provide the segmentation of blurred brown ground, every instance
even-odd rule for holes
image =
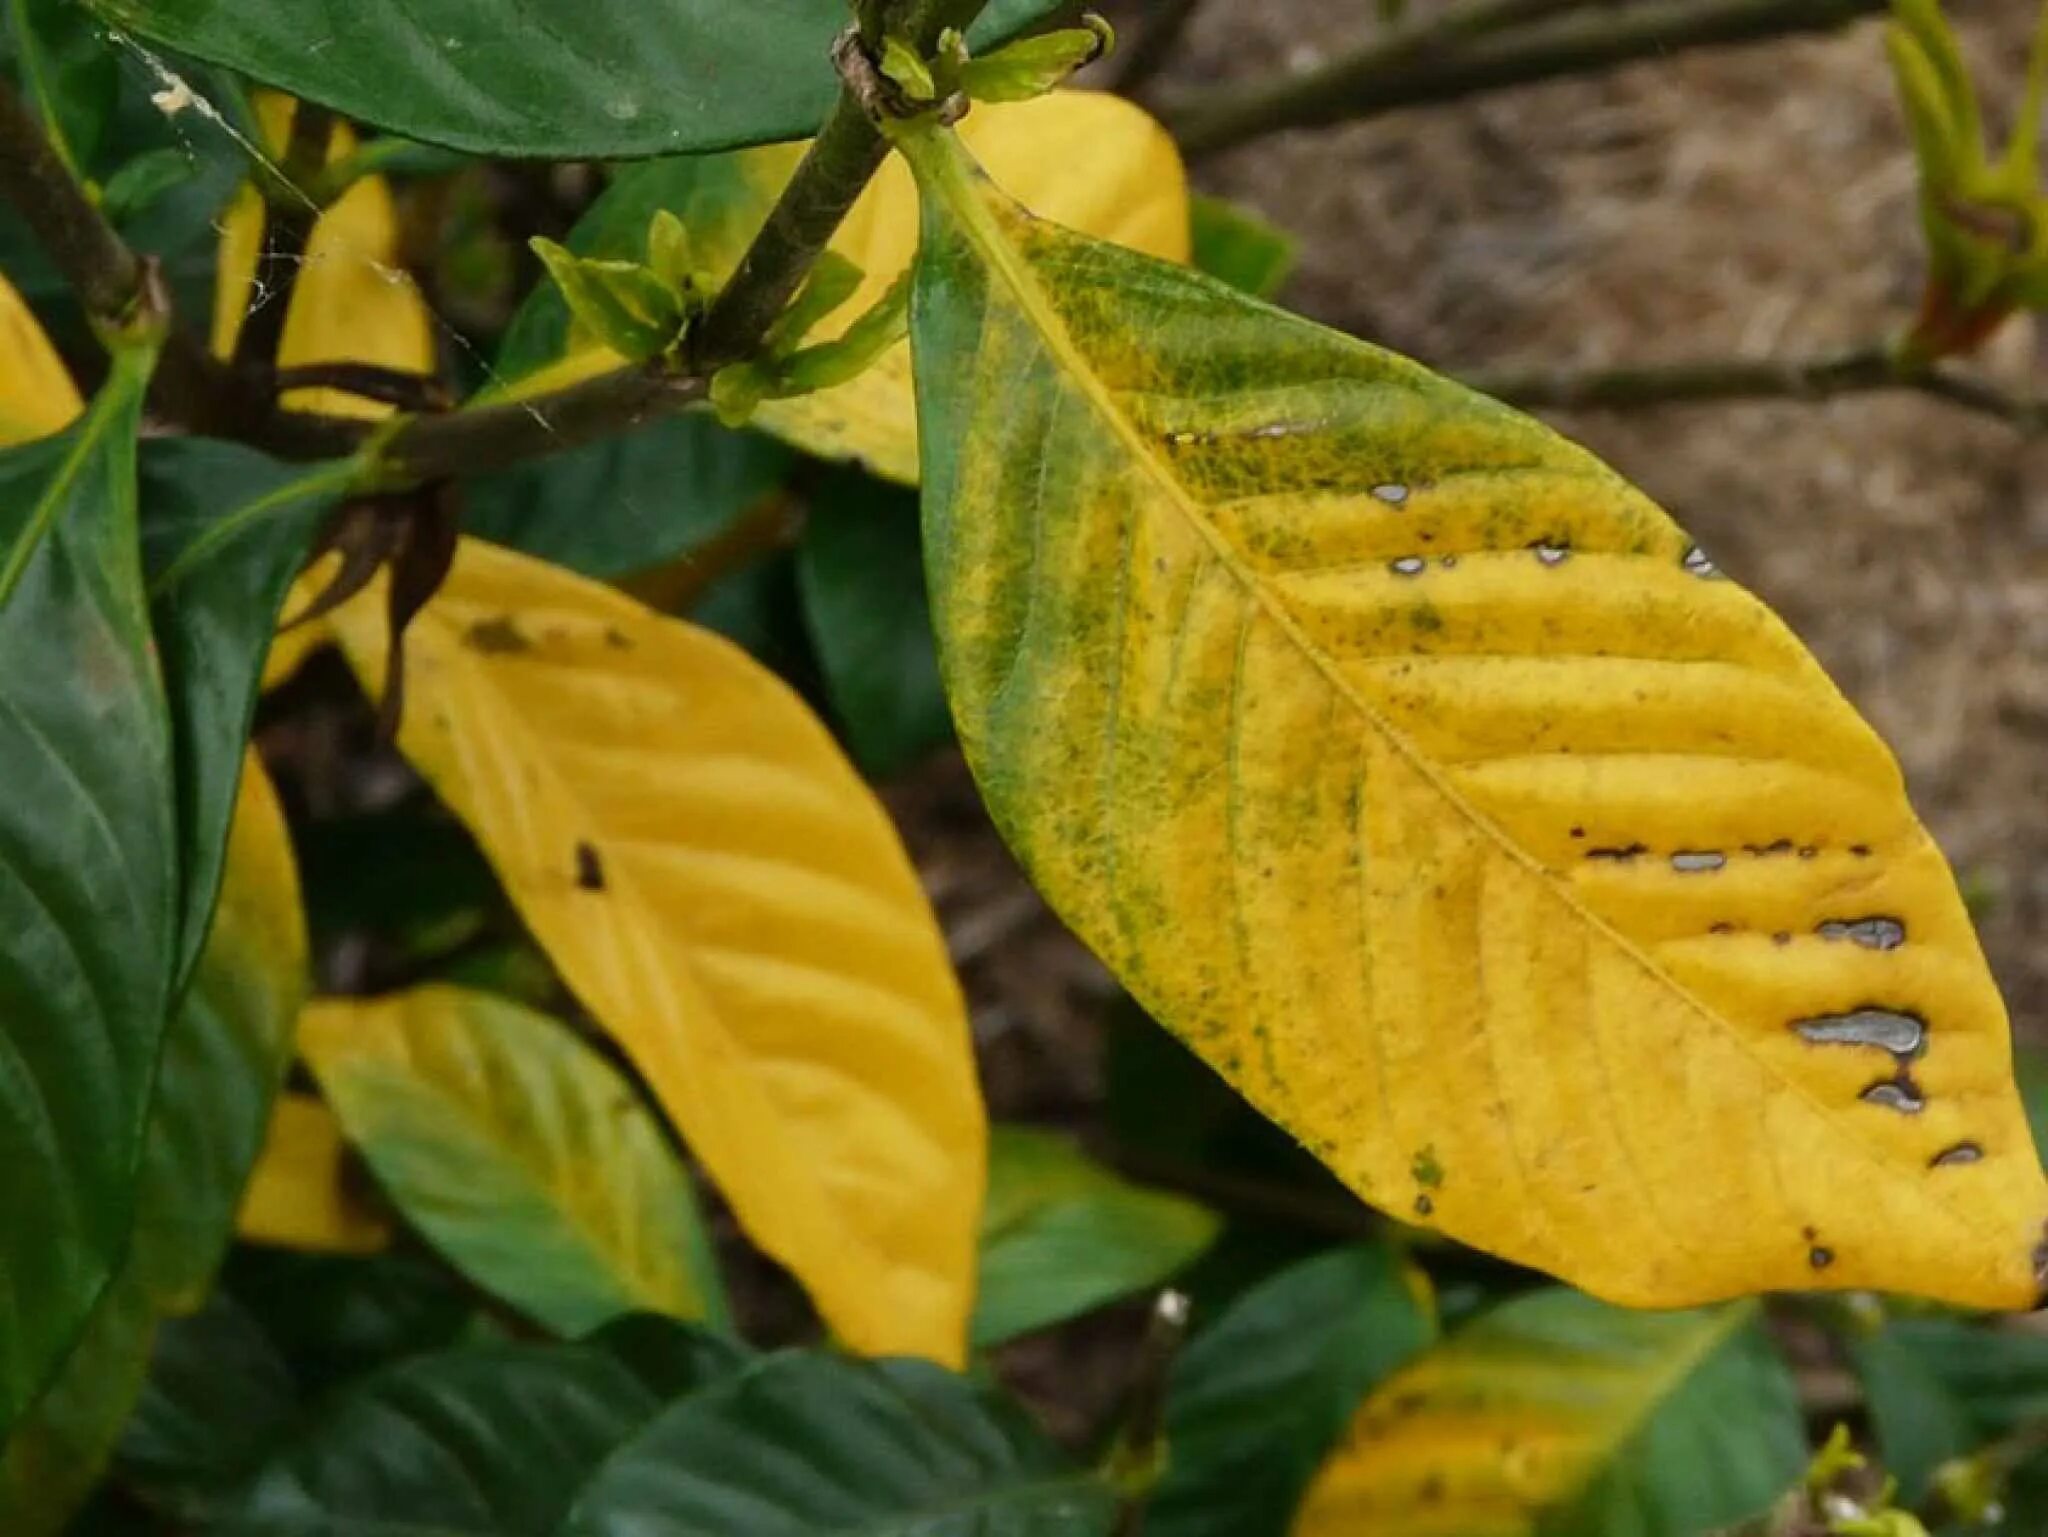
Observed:
[[[1685,359],[1809,355],[1885,335],[1912,311],[1921,274],[1913,169],[1874,19],[1831,36],[1680,56],[1330,129],[1272,136],[1194,168],[1197,186],[1249,203],[1301,241],[1301,264],[1281,299],[1290,307],[1441,367],[1582,367]],[[1662,501],[1735,577],[1775,604],[1897,750],[1920,810],[1980,904],[1983,939],[2022,1035],[2048,1043],[2048,947],[2034,942],[2048,908],[2048,445],[1924,398],[1903,395],[1828,402],[1693,406],[1551,417]],[[1024,887],[977,813],[962,769],[949,760],[897,788],[892,797],[943,910],[973,996],[995,1114],[1080,1120],[1094,1096],[1094,1017],[1107,982]],[[1205,0],[1159,92],[1308,65],[1374,28],[1372,6],[1313,0]],[[1957,0],[1950,8],[1999,130],[2017,101],[2036,0]],[[2044,387],[2033,324],[2014,320],[1980,362],[2011,388]],[[1129,28],[1137,6],[1109,8]]]

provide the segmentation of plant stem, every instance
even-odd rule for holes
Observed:
[[[301,189],[314,181],[325,167],[335,122],[326,109],[304,101],[295,104],[287,147],[275,187],[267,187],[263,203],[263,236],[251,295],[259,301],[245,316],[234,348],[234,362],[243,366],[275,366],[298,274],[302,270],[310,238],[322,209]]]
[[[1202,0],[1152,0],[1143,23],[1130,42],[1111,60],[1110,75],[1112,88],[1121,93],[1135,96],[1151,83],[1171,59],[1194,17]]]
[[[1634,410],[1676,404],[1754,400],[1815,400],[1879,392],[1916,391],[2001,420],[2028,434],[2048,429],[2048,405],[2011,396],[1985,380],[1901,359],[1890,344],[1879,341],[1809,358],[1704,360],[1580,371],[1550,370],[1477,370],[1458,373],[1462,381],[1484,393],[1524,408]]]
[[[1885,0],[1657,0],[1616,11],[1612,5],[1549,6],[1540,0],[1474,0],[1446,15],[1377,39],[1307,72],[1168,99],[1159,113],[1190,157],[1216,153],[1283,129],[1324,125],[1608,67],[1692,48],[1755,42],[1803,32],[1831,30],[1884,9]],[[1555,8],[1567,13],[1541,25],[1514,25]]]
[[[6,81],[0,78],[0,194],[19,211],[100,331],[118,331],[146,299],[150,289],[149,265],[130,249],[66,168],[34,115]],[[199,433],[238,439],[288,458],[340,457],[352,453],[363,439],[365,425],[281,412],[262,390],[212,357],[197,338],[172,318],[149,390],[149,405],[154,413]]]
[[[1121,1427],[1106,1464],[1107,1475],[1120,1492],[1112,1537],[1140,1537],[1147,1505],[1165,1467],[1166,1452],[1163,1431],[1168,1384],[1172,1367],[1186,1336],[1191,1310],[1188,1295],[1174,1289],[1160,1292],[1150,1317],[1124,1408]]]

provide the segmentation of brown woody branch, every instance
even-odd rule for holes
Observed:
[[[1322,126],[1564,76],[1596,72],[1625,63],[1701,47],[1759,42],[1805,32],[1832,30],[1884,9],[1885,0],[1656,0],[1624,5],[1567,0],[1471,0],[1442,15],[1389,33],[1303,73],[1168,98],[1159,113],[1190,157],[1216,153],[1283,129]]]

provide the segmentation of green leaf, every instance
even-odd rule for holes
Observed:
[[[0,1130],[0,1271],[11,1306],[0,1340],[0,1437],[75,1343],[127,1246],[149,1096],[169,1003],[179,899],[169,719],[153,658],[136,537],[135,441],[148,361],[123,351],[105,390],[71,431],[0,456],[0,762],[6,763],[8,792],[0,818]]]
[[[61,162],[74,177],[89,176],[120,86],[118,58],[83,8],[69,0],[5,0],[16,68]]]
[[[659,1314],[641,1313],[618,1317],[583,1338],[583,1345],[607,1354],[633,1374],[661,1402],[671,1401],[739,1371],[751,1358],[746,1346],[729,1334],[718,1333]]]
[[[658,1123],[621,1075],[563,1025],[499,998],[429,986],[381,1001],[323,1000],[306,1009],[298,1028],[299,1047],[345,1128],[398,1208],[471,1279],[560,1334],[575,1336],[625,1313],[649,1310],[725,1323],[724,1298],[686,1173]]]
[[[284,465],[239,445],[179,437],[145,444],[141,458],[141,524],[155,631],[174,719],[184,911],[181,918],[180,979],[199,955],[213,908],[262,668],[287,590],[326,515],[354,474],[353,463],[341,462],[312,470]]]
[[[1804,1430],[1790,1374],[1775,1353],[1753,1302],[1682,1312],[1627,1311],[1559,1287],[1520,1296],[1484,1315],[1389,1379],[1367,1400],[1306,1498],[1293,1531],[1300,1537],[1370,1532],[1376,1537],[1446,1532],[1584,1537],[1699,1537],[1761,1513],[1798,1480],[1807,1458]]]
[[[562,1512],[606,1456],[653,1416],[659,1403],[628,1370],[601,1352],[574,1346],[507,1344],[461,1348],[400,1363],[345,1389],[254,1477],[231,1513],[212,1530],[228,1537],[554,1537]]]
[[[745,1533],[747,1537],[815,1537],[853,1533],[926,1537],[1082,1537],[1107,1531],[1113,1494],[1097,1474],[1073,1468],[1020,1416],[960,1378],[915,1359],[872,1364],[813,1353],[777,1357],[670,1406],[610,1458],[573,1506],[560,1537],[695,1537],[701,1533]]]
[[[1249,209],[1216,196],[1195,195],[1190,202],[1193,266],[1255,297],[1270,299],[1278,292],[1294,269],[1298,247],[1294,237]]]
[[[1863,1384],[1885,1469],[1899,1479],[1903,1503],[1918,1503],[1930,1489],[1933,1472],[1946,1459],[1970,1454],[2028,1424],[2048,1420],[2048,1338],[2026,1330],[2011,1330],[1944,1317],[1895,1318],[1878,1334],[1850,1339],[1850,1356]]]
[[[55,1381],[14,1429],[0,1464],[0,1528],[14,1537],[55,1530],[98,1478],[142,1381],[157,1317],[196,1305],[230,1237],[235,1208],[262,1141],[272,1099],[289,1062],[292,1026],[304,989],[306,947],[283,815],[259,769],[252,769],[235,819],[227,878],[211,937],[180,1010],[165,1035],[151,1106],[130,1249],[123,1268],[99,1299],[78,1346],[67,1357]]]
[[[122,1482],[148,1492],[154,1501],[195,1515],[214,1506],[251,1474],[292,1430],[300,1410],[300,1396],[290,1368],[256,1320],[224,1293],[216,1293],[198,1313],[168,1321],[158,1331],[146,1379],[121,1438],[116,1467]]]
[[[322,1394],[392,1362],[446,1348],[479,1325],[475,1291],[430,1254],[402,1252],[364,1256],[303,1253],[248,1245],[232,1251],[223,1271],[222,1286],[255,1318],[291,1364],[308,1395]]]
[[[540,0],[282,0],[223,8],[213,0],[89,0],[109,23],[396,133],[481,154],[556,159],[623,159],[682,154],[808,136],[822,123],[838,89],[828,50],[848,18],[843,0],[763,0],[737,7],[728,0],[586,0],[570,14]],[[972,34],[985,45],[1053,10],[1053,0],[1003,0]]]
[[[1358,1245],[1303,1260],[1245,1293],[1186,1349],[1171,1378],[1167,1416],[1169,1469],[1148,1510],[1147,1530],[1157,1537],[1279,1537],[1288,1531],[1301,1496],[1360,1403],[1381,1381],[1433,1342],[1436,1331],[1427,1300],[1427,1284],[1387,1245]]]
[[[479,535],[595,577],[614,578],[688,555],[713,540],[739,516],[781,485],[794,456],[774,440],[755,433],[729,431],[707,415],[690,413],[667,418],[622,436],[471,482],[465,528]]]
[[[1196,1258],[1215,1237],[1220,1222],[1210,1210],[1189,1199],[1132,1185],[1090,1161],[1063,1136],[1015,1127],[992,1130],[987,1193],[980,1236],[980,1284],[971,1329],[972,1344],[982,1348],[1066,1320],[1163,1282]]]
[[[951,720],[940,680],[924,580],[916,495],[849,471],[830,475],[809,498],[810,512],[795,559],[805,618],[831,700],[855,760],[870,778],[888,778],[952,739]]]

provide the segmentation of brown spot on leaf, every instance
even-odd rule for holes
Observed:
[[[1808,1258],[1810,1266],[1816,1271],[1825,1269],[1833,1264],[1835,1256],[1830,1248],[1820,1245],[1815,1245],[1810,1248]]]
[[[576,886],[582,890],[596,892],[606,890],[606,879],[601,859],[595,847],[587,841],[579,841],[575,848]]]
[[[532,650],[532,642],[519,628],[511,615],[502,615],[489,619],[476,621],[469,626],[464,635],[464,642],[479,653],[495,655],[523,653]]]

